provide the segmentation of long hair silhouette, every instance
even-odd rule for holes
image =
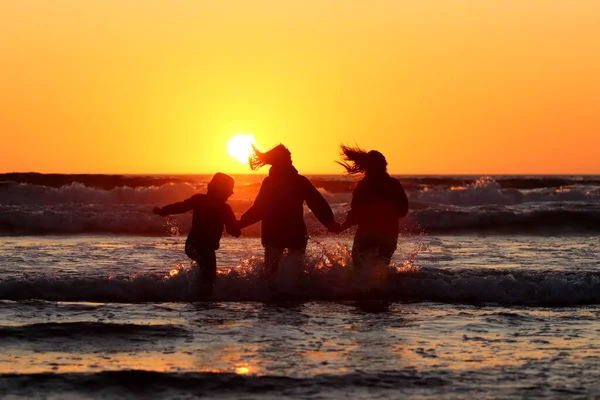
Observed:
[[[358,226],[356,231],[352,248],[352,259],[355,266],[362,267],[370,264],[369,257],[373,256],[388,265],[397,247],[399,232],[399,219],[404,217],[408,211],[408,202],[406,194],[400,182],[387,173],[387,163],[383,154],[375,150],[367,151],[360,148],[341,145],[341,151],[342,161],[337,162],[346,169],[347,174],[364,174],[362,178],[355,186],[346,220],[342,225],[342,230],[354,225]]]
[[[344,145],[341,145],[341,151],[342,161],[335,161],[337,163],[345,168],[347,173],[352,175],[359,174],[369,174],[381,172],[385,172],[387,167],[387,162],[382,153],[374,150],[368,152],[358,147],[352,147]]]
[[[257,222],[261,221],[261,243],[265,249],[265,275],[270,278],[275,277],[281,260],[286,248],[297,269],[301,271],[304,267],[303,261],[308,241],[308,232],[304,219],[304,207],[305,203],[320,222],[331,231],[338,229],[340,225],[335,222],[334,215],[329,205],[317,188],[304,176],[300,175],[293,165],[290,151],[284,145],[280,144],[265,152],[261,151],[253,145],[253,153],[249,160],[249,167],[255,171],[266,165],[271,165],[268,176],[262,181],[261,186],[252,206],[243,214],[240,220],[240,226],[245,227]]]
[[[291,152],[282,144],[280,144],[265,152],[261,152],[255,145],[252,145],[253,150],[253,154],[249,158],[249,165],[252,171],[256,171],[266,165],[276,165],[291,164]]]

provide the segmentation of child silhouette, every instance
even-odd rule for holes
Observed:
[[[235,237],[240,237],[240,228],[231,207],[225,202],[233,194],[234,180],[231,176],[221,173],[216,173],[208,185],[206,194],[197,194],[184,201],[168,205],[161,208],[157,207],[153,210],[155,214],[162,216],[182,213],[193,210],[192,228],[187,238],[185,248],[186,255],[197,263],[200,270],[199,284],[200,290],[200,296],[206,298],[211,296],[216,278],[216,257],[215,252],[219,247],[224,226],[229,234]]]

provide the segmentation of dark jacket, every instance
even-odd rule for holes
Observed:
[[[353,192],[353,197],[351,203],[351,209],[348,214],[347,218],[346,225],[358,225],[357,234],[371,233],[393,238],[398,236],[399,232],[399,219],[405,216],[408,211],[408,201],[404,189],[399,181],[386,173],[376,176],[367,176],[360,181],[356,186]]]
[[[334,215],[328,203],[307,178],[299,174],[293,166],[278,167],[273,166],[270,170],[269,176],[264,179],[254,203],[242,216],[240,221],[243,227],[262,220],[261,239],[263,246],[267,247],[290,248],[302,248],[306,247],[308,239],[307,229],[303,218],[303,203],[305,202],[322,224],[328,227],[334,222]]]
[[[160,211],[160,215],[178,214],[193,210],[193,216],[192,227],[188,237],[186,246],[191,245],[196,249],[201,250],[214,250],[218,249],[224,226],[229,234],[236,237],[240,237],[240,229],[237,223],[234,213],[229,205],[210,196],[205,194],[197,194],[182,202],[176,203],[163,207]]]

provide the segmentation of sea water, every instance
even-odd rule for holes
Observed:
[[[504,177],[486,178],[427,177],[404,181],[413,210],[406,220],[392,266],[375,266],[368,276],[357,276],[349,256],[353,234],[326,235],[306,210],[311,235],[304,271],[295,271],[284,262],[278,283],[286,295],[273,300],[258,273],[262,265],[262,249],[256,230],[249,229],[241,239],[224,237],[218,255],[219,273],[213,302],[192,302],[197,274],[183,250],[189,215],[165,220],[150,213],[152,206],[180,200],[203,188],[204,177],[170,177],[156,185],[104,186],[90,182],[18,182],[10,179],[0,186],[0,397],[5,398],[331,398],[514,398],[591,398],[600,396],[600,229],[597,225],[599,184],[595,177]],[[352,181],[332,177],[312,177],[341,219],[347,207]],[[261,179],[247,179],[231,201],[238,213],[251,202]]]

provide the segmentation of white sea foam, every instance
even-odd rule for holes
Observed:
[[[447,270],[436,268],[424,268],[413,265],[410,259],[397,266],[374,266],[366,271],[357,271],[352,267],[351,258],[347,248],[340,246],[332,248],[323,247],[321,253],[316,253],[307,258],[304,272],[294,271],[290,265],[282,265],[278,285],[282,299],[320,300],[352,300],[369,299],[410,301],[433,301],[445,303],[485,303],[564,306],[578,304],[600,304],[600,275],[597,271],[517,270],[466,268],[459,270]],[[179,266],[167,274],[145,273],[118,276],[70,278],[47,276],[16,278],[0,281],[0,300],[42,299],[51,301],[134,302],[167,302],[188,301],[195,298],[198,278],[195,268]],[[220,270],[213,299],[217,301],[259,301],[271,299],[272,295],[266,282],[260,278],[259,272],[262,268],[262,257],[252,256],[237,266]]]
[[[476,231],[532,232],[553,230],[571,232],[600,230],[600,189],[592,185],[575,185],[568,187],[532,189],[502,189],[501,184],[492,178],[483,177],[467,185],[433,189],[428,187],[408,191],[411,214],[399,223],[405,231],[416,232],[423,230],[431,232]],[[0,187],[0,234],[98,233],[159,234],[165,231],[165,221],[151,214],[152,207],[180,201],[204,190],[201,185],[193,183],[168,183],[161,186],[119,187],[106,190],[73,183],[60,187],[43,186],[24,183],[4,182]],[[344,219],[351,199],[351,193],[347,181],[321,179],[314,181],[340,221]],[[260,185],[253,183],[239,186],[229,203],[238,216],[251,206]],[[189,215],[173,216],[172,221],[182,232],[186,232],[191,224]],[[307,223],[312,233],[320,233],[322,227],[306,208]],[[259,227],[251,227],[245,233],[251,235],[258,235]]]

